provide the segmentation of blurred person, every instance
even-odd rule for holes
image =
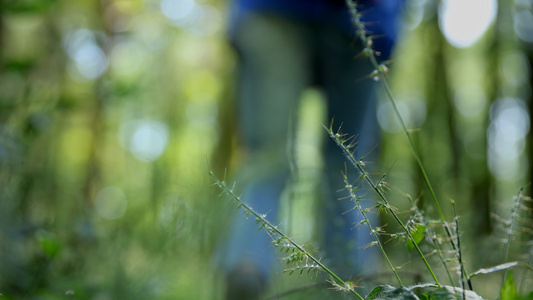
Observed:
[[[306,87],[320,87],[326,96],[328,120],[334,119],[336,128],[342,124],[342,131],[350,135],[357,135],[357,158],[372,152],[378,143],[379,133],[376,117],[376,83],[367,76],[374,70],[367,58],[356,55],[364,49],[356,36],[345,0],[233,0],[231,10],[229,37],[238,57],[237,109],[239,138],[245,150],[246,158],[236,180],[243,188],[242,199],[258,212],[267,214],[267,220],[278,225],[279,199],[291,176],[287,152],[289,140],[293,135],[300,96]],[[374,266],[378,260],[376,251],[361,248],[372,240],[367,230],[352,229],[359,220],[356,212],[348,212],[353,206],[349,200],[336,201],[347,194],[337,192],[345,187],[341,173],[346,163],[341,150],[329,138],[323,150],[324,158],[324,204],[324,236],[320,244],[325,258],[335,273],[349,279]],[[230,230],[223,256],[227,277],[227,299],[256,299],[266,288],[276,264],[277,253],[268,234],[258,229],[253,218],[246,219],[239,211]],[[358,5],[370,35],[374,36],[373,49],[380,53],[379,59],[384,60],[389,57],[396,38],[396,31],[402,0],[358,0]]]

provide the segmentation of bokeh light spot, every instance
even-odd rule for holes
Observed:
[[[488,136],[489,150],[488,155],[490,172],[497,178],[503,180],[512,180],[519,179],[525,175],[525,168],[522,160],[525,147],[525,138],[530,129],[530,119],[524,103],[518,99],[506,98],[497,100],[491,107],[491,123],[488,130]]]
[[[513,24],[515,33],[518,37],[524,41],[529,43],[533,43],[533,12],[531,9],[524,8],[516,10],[514,13]]]
[[[468,47],[477,41],[485,32],[496,17],[497,7],[497,0],[445,0],[441,2],[439,9],[439,25],[448,42],[455,47],[460,48],[464,48]]]
[[[162,13],[174,26],[182,28],[194,34],[201,36],[208,36],[217,32],[222,27],[222,18],[219,11],[211,5],[202,5],[198,4],[193,0],[161,0],[160,5],[160,9]]]
[[[196,4],[195,4],[194,0],[162,0],[160,4],[160,8],[162,13],[170,20],[175,21],[181,21],[186,19],[192,13],[194,8]]]
[[[137,120],[135,121],[129,121],[121,125],[119,132],[119,140],[124,148],[128,150],[138,159],[142,161],[149,162],[155,161],[165,150],[168,142],[168,129],[166,125],[160,122],[143,120]]]
[[[99,215],[104,218],[109,220],[113,220],[123,216],[126,210],[127,206],[127,199],[125,194],[120,188],[116,187],[106,187],[98,192],[95,199],[94,204],[96,210]]]
[[[103,75],[107,69],[108,63],[105,53],[97,43],[94,35],[90,30],[84,29],[78,29],[68,33],[65,37],[64,46],[67,53],[75,65],[77,71],[86,79],[93,80]]]

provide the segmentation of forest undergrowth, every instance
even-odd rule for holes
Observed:
[[[380,83],[401,126],[431,199],[434,214],[430,214],[426,208],[421,209],[418,202],[407,195],[406,199],[411,207],[408,217],[401,214],[389,200],[386,191],[390,188],[386,182],[387,173],[375,176],[367,170],[365,157],[355,157],[357,142],[352,135],[357,133],[346,133],[336,129],[331,125],[324,128],[346,158],[348,164],[358,175],[356,180],[351,180],[346,169],[343,173],[345,189],[348,193],[354,209],[351,213],[358,213],[362,221],[358,225],[371,234],[374,240],[369,246],[378,248],[392,276],[383,276],[389,280],[384,284],[362,287],[360,282],[340,277],[304,245],[298,243],[278,226],[268,221],[264,212],[258,212],[236,193],[234,184],[229,184],[211,172],[214,183],[225,194],[229,196],[247,217],[255,219],[259,230],[264,230],[273,238],[272,247],[276,247],[287,257],[285,273],[302,275],[306,274],[325,273],[329,279],[325,288],[332,288],[350,295],[357,299],[485,299],[479,295],[478,289],[485,284],[494,284],[494,275],[501,276],[499,294],[490,295],[490,299],[515,300],[533,299],[533,289],[531,285],[533,254],[533,241],[529,240],[532,235],[533,221],[531,217],[531,198],[524,195],[524,188],[519,188],[513,199],[513,205],[508,215],[493,214],[493,219],[497,224],[495,234],[501,245],[500,249],[494,249],[502,263],[473,271],[469,270],[463,246],[471,241],[462,240],[462,229],[454,201],[449,199],[446,204],[438,198],[407,126],[399,110],[386,78],[388,68],[385,63],[379,63],[373,48],[373,38],[367,31],[361,19],[362,14],[354,0],[346,0],[359,40],[364,46],[362,53],[372,64],[375,70],[368,76]],[[398,240],[416,254],[421,266],[422,281],[413,285],[407,285],[400,266],[395,265],[383,244],[385,240]],[[372,227],[368,213],[387,214],[401,228],[401,232],[388,232],[384,226]],[[376,197],[376,203],[371,209],[361,204],[362,198],[357,191],[363,186],[370,187]],[[447,220],[441,206],[448,205],[453,212],[453,217]],[[370,290],[368,294],[363,294],[363,290]],[[473,284],[474,277],[478,278]],[[516,257],[521,259],[511,260]]]

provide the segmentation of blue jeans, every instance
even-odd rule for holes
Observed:
[[[246,156],[242,169],[237,178],[238,185],[245,186],[241,197],[260,213],[267,213],[267,219],[278,225],[279,202],[280,196],[290,177],[288,157],[288,141],[292,137],[298,104],[302,91],[309,86],[317,86],[323,89],[327,98],[328,122],[334,118],[336,129],[342,124],[342,131],[350,135],[357,135],[357,157],[372,152],[371,157],[375,157],[379,134],[376,118],[375,82],[367,77],[373,69],[368,60],[362,56],[356,57],[361,50],[358,42],[344,31],[326,22],[318,24],[267,14],[251,14],[244,18],[232,37],[239,59],[238,69],[239,73],[237,95],[239,132]],[[356,211],[346,212],[354,206],[348,199],[337,200],[345,196],[342,172],[345,168],[345,159],[341,150],[328,137],[324,149],[324,182],[329,192],[325,193],[323,204],[324,235],[320,247],[334,272],[346,277],[360,275],[374,266],[377,262],[376,250],[361,248],[372,240],[367,228],[353,228],[361,219]],[[252,263],[265,274],[269,274],[277,256],[270,237],[258,228],[253,218],[247,219],[240,212],[236,217],[227,241],[225,260],[229,268],[245,261]],[[353,178],[357,178],[357,172],[349,167]],[[365,197],[371,201],[373,192],[367,192]]]

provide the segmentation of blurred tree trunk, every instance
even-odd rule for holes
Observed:
[[[218,106],[219,110],[218,119],[218,124],[220,124],[220,136],[215,151],[213,151],[211,160],[214,164],[210,166],[216,174],[224,174],[226,169],[231,165],[232,157],[235,157],[235,148],[237,127],[236,120],[236,102],[235,104],[236,92],[234,87],[236,84],[234,78],[238,77],[234,74],[235,70],[230,70],[224,78],[229,82],[224,85],[225,88],[222,94],[221,100]]]
[[[424,34],[426,38],[427,60],[429,62],[425,71],[426,75],[424,90],[427,106],[427,117],[425,128],[419,135],[421,135],[419,148],[426,167],[431,181],[435,188],[435,184],[457,179],[459,175],[460,156],[458,148],[459,144],[456,132],[456,126],[454,110],[452,106],[450,89],[450,85],[447,76],[446,48],[447,44],[439,28],[438,23],[437,13],[435,12],[427,23]],[[425,186],[420,175],[419,181],[421,188]],[[432,200],[426,200],[431,208]],[[442,148],[441,145],[446,145],[446,148]],[[426,198],[431,197],[428,193]]]
[[[4,69],[4,67],[3,52],[2,54],[4,47],[4,16],[5,12],[2,10],[0,10],[0,74],[2,74]]]
[[[95,81],[94,97],[89,111],[90,119],[90,128],[92,128],[92,138],[90,146],[89,159],[87,165],[87,170],[84,187],[84,193],[86,209],[92,206],[92,201],[96,194],[101,177],[100,156],[100,151],[102,150],[104,122],[105,121],[103,112],[108,92],[107,88],[104,83],[105,73]],[[96,24],[103,32],[102,48],[106,56],[108,57],[111,38],[109,26],[113,24],[113,20],[104,20],[105,11],[110,2],[109,0],[99,1],[95,15],[99,17],[99,24]]]
[[[495,20],[492,39],[490,44],[486,49],[486,55],[488,60],[487,95],[488,102],[489,107],[498,99],[504,96],[502,90],[501,66],[502,62],[501,58],[505,48],[512,44],[511,40],[513,39],[511,23],[512,25],[510,2],[505,0],[498,1],[497,14]],[[493,229],[492,223],[490,218],[491,206],[491,199],[490,195],[494,195],[495,191],[495,182],[488,168],[488,160],[487,153],[489,148],[487,135],[483,135],[483,139],[486,151],[483,159],[473,162],[472,166],[478,175],[472,178],[474,195],[473,199],[473,207],[480,213],[475,220],[476,236],[480,238],[491,233]],[[490,120],[487,116],[484,120],[485,133],[488,129]]]
[[[90,111],[88,113],[90,116],[90,128],[92,128],[92,138],[90,146],[90,150],[89,159],[87,163],[87,170],[84,187],[84,196],[87,207],[91,207],[100,179],[100,154],[103,135],[103,125],[104,121],[103,114],[103,104],[105,100],[105,92],[100,78],[96,84],[96,94],[91,105]]]
[[[528,44],[530,45],[526,45],[526,52],[528,60],[529,66],[529,98],[525,100],[528,105],[528,109],[530,124],[533,123],[533,92],[531,92],[533,89],[533,44]],[[533,130],[531,127],[526,137],[527,155],[529,166],[528,165],[529,174],[527,174],[527,179],[530,185],[526,186],[526,195],[533,195],[533,188],[531,187],[531,183],[533,180]],[[523,204],[530,206],[528,207],[533,210],[533,202],[527,202]],[[529,240],[533,240],[533,233],[529,233]]]

